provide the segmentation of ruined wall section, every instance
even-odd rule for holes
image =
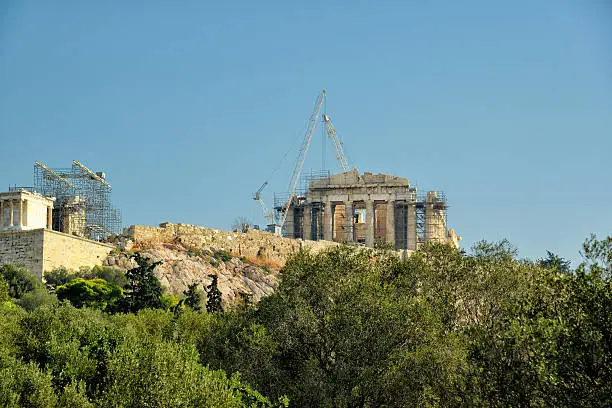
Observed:
[[[43,249],[44,229],[38,229],[36,230],[29,230],[5,232],[0,232],[0,265],[7,263],[17,264],[27,268],[39,277],[42,277],[43,265]]]
[[[109,254],[116,247],[112,245],[89,240],[84,238],[65,234],[60,232],[49,230],[44,230],[43,251],[43,271],[48,271],[61,266],[74,270],[78,270],[82,266],[92,267],[98,265],[102,265]]]
[[[326,241],[314,241],[284,238],[265,231],[251,230],[245,233],[239,232],[232,232],[184,224],[163,223],[159,227],[149,226],[132,226],[126,229],[125,236],[134,242],[135,247],[145,247],[149,245],[162,243],[179,244],[185,247],[195,249],[210,248],[228,251],[237,256],[247,258],[264,260],[282,266],[290,255],[302,249],[306,249],[316,252],[332,246],[337,246],[338,243]]]
[[[42,278],[44,272],[61,266],[75,270],[83,266],[91,267],[102,264],[108,255],[115,247],[111,245],[88,240],[83,238],[77,237],[46,229],[4,232],[0,233],[0,264],[13,263],[24,266],[33,272],[37,277]]]

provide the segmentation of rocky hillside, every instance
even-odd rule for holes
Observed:
[[[223,302],[228,305],[235,301],[243,294],[251,295],[254,301],[258,301],[261,297],[271,293],[276,287],[278,275],[278,268],[273,268],[264,264],[258,265],[243,258],[228,255],[226,251],[204,250],[196,252],[177,245],[157,243],[145,248],[136,250],[153,261],[162,261],[156,268],[155,272],[160,281],[169,293],[179,297],[191,283],[199,283],[204,287],[211,282],[210,275],[218,275],[218,286],[222,294]],[[118,254],[110,255],[104,265],[126,270],[135,266],[134,261],[130,259],[128,251]]]
[[[191,283],[199,283],[204,287],[212,281],[209,275],[218,275],[218,286],[222,294],[223,302],[228,305],[240,298],[241,294],[251,295],[253,302],[275,290],[279,271],[288,257],[301,249],[308,249],[315,252],[337,244],[324,241],[306,241],[283,238],[263,231],[231,232],[188,225],[164,223],[159,227],[133,226],[127,229],[125,234],[118,242],[121,251],[108,256],[104,265],[126,270],[136,266],[129,256],[131,252],[137,251],[155,261],[161,261],[154,271],[167,291],[176,296],[180,296]]]

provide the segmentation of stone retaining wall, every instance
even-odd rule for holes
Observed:
[[[267,232],[256,230],[250,230],[246,233],[238,232],[232,232],[184,224],[163,223],[159,227],[147,226],[130,226],[124,235],[135,243],[136,248],[152,244],[166,243],[179,244],[185,247],[195,249],[210,248],[226,250],[237,256],[254,259],[266,260],[282,266],[290,255],[302,249],[307,249],[317,252],[323,249],[338,245],[338,243],[326,241],[314,241],[286,238]]]
[[[102,265],[107,256],[115,247],[110,245],[46,229],[38,229],[34,230],[5,232],[0,233],[0,264],[7,263],[15,263],[25,266],[41,279],[44,272],[60,266],[76,270],[83,266],[91,267],[97,265]]]
[[[29,230],[5,232],[0,232],[0,265],[7,263],[12,263],[24,266],[40,277],[42,276],[43,266],[43,253],[44,229],[38,229],[36,230]]]

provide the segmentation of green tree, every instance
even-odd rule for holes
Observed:
[[[122,289],[113,283],[105,281],[104,279],[95,279],[87,280],[80,278],[75,278],[67,283],[56,288],[56,293],[59,300],[68,300],[76,307],[88,307],[104,309],[110,304],[123,297],[123,293]]]
[[[56,297],[49,294],[38,277],[31,273],[27,268],[10,264],[5,264],[0,267],[0,277],[5,281],[8,286],[8,293],[15,303],[27,310],[31,311],[39,307],[44,304],[51,304],[57,302]]]
[[[37,290],[45,290],[39,278],[37,277],[25,267],[12,264],[5,264],[0,267],[0,275],[9,286],[9,296],[15,299],[21,299],[26,293]]]
[[[152,262],[138,253],[131,256],[137,262],[138,266],[125,272],[128,283],[125,289],[125,297],[116,302],[116,310],[123,312],[130,312],[134,313],[145,308],[164,308],[164,304],[162,300],[163,291],[160,283],[154,272],[155,267],[162,261]]]
[[[1,277],[0,278],[0,303],[5,302],[10,300],[9,291],[9,286],[7,282]]]
[[[418,290],[419,268],[427,264],[425,257],[417,257],[404,264],[391,252],[341,247],[316,254],[301,252],[289,260],[281,272],[279,288],[275,293],[261,301],[256,317],[265,330],[252,331],[245,339],[259,339],[258,343],[272,342],[274,353],[253,380],[249,376],[254,367],[246,366],[243,373],[249,381],[263,381],[254,383],[269,394],[279,396],[286,392],[295,406],[401,406],[452,405],[458,397],[462,379],[461,369],[465,364],[465,347],[461,344],[459,334],[450,330],[436,301]],[[450,258],[460,258],[456,250],[444,247]]]
[[[36,364],[32,363],[24,363],[16,359],[5,357],[0,355],[0,406],[8,408],[18,408],[23,407],[42,408],[55,407],[57,403],[57,399],[52,384],[52,375],[42,372]]]
[[[217,275],[210,274],[209,276],[212,280],[210,284],[206,288],[207,298],[206,309],[208,313],[222,312],[221,294],[222,295],[217,285]]]
[[[562,273],[567,274],[571,273],[570,261],[563,258],[547,250],[547,257],[538,261],[538,265],[544,268],[549,269],[554,269]]]
[[[61,266],[50,271],[45,272],[44,275],[45,283],[53,290],[58,286],[63,285],[67,283],[71,280],[77,277],[74,273],[70,272],[66,267]]]
[[[123,288],[128,284],[128,280],[125,273],[121,270],[110,267],[105,267],[97,265],[90,269],[86,268],[79,271],[78,276],[85,279],[94,279],[99,278],[112,283],[116,285],[121,288]]]
[[[607,278],[612,278],[612,236],[609,236],[599,241],[594,233],[584,242],[581,254],[584,260],[578,267],[578,272],[598,275]]]
[[[200,364],[196,350],[191,346],[162,341],[150,344],[138,342],[122,345],[109,361],[107,377],[108,388],[102,393],[101,406],[110,407],[189,407],[193,406],[238,407],[242,406],[240,392],[240,383],[227,379],[223,372],[210,370]]]
[[[199,282],[189,284],[187,290],[183,292],[185,297],[184,304],[189,307],[196,311],[201,311],[202,309],[203,296],[202,292],[199,288]]]

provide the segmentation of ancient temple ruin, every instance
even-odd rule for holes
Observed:
[[[51,229],[52,221],[52,214],[55,198],[50,197],[46,197],[40,194],[20,189],[21,190],[6,192],[0,192],[0,232],[5,231],[22,231],[43,228]]]
[[[283,234],[287,237],[311,240],[323,240],[350,243],[360,243],[372,248],[376,242],[386,242],[397,249],[416,250],[426,241],[448,243],[457,247],[460,239],[452,229],[447,228],[446,215],[448,206],[443,192],[431,191],[422,194],[405,178],[383,174],[364,173],[360,175],[356,169],[345,173],[309,179],[306,184],[306,189],[289,201],[282,198],[275,199],[275,208],[278,213],[287,212]]]

